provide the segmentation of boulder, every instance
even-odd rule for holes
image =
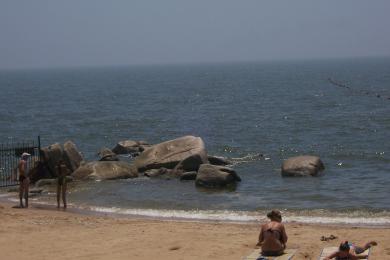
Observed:
[[[231,162],[227,159],[223,157],[215,156],[210,156],[209,154],[208,159],[209,163],[213,165],[219,165],[223,166],[232,164],[232,162]]]
[[[180,175],[180,180],[195,180],[197,176],[197,172],[196,171],[193,171],[189,172],[185,172]]]
[[[105,147],[101,149],[100,150],[98,154],[100,158],[99,161],[119,161],[119,159],[117,155],[108,148],[105,148]]]
[[[133,178],[138,177],[138,173],[134,167],[128,163],[119,161],[99,161],[93,162],[86,163],[80,166],[77,170],[73,172],[72,176],[76,179],[96,179],[101,180],[110,179],[114,179]]]
[[[60,144],[56,143],[49,146],[45,147],[41,149],[43,156],[43,158],[52,176],[57,177],[56,166],[61,159],[63,159],[63,150]]]
[[[199,154],[193,154],[179,162],[174,169],[174,171],[180,175],[180,173],[195,171],[195,172],[199,170],[200,165],[205,163],[201,155]]]
[[[281,167],[281,172],[282,176],[286,177],[305,176],[318,176],[320,172],[324,170],[325,168],[323,163],[318,156],[297,156],[296,157],[292,157],[284,161]]]
[[[196,181],[195,182],[197,186],[208,187],[223,187],[236,184],[236,183],[242,180],[233,169],[228,167],[222,166],[217,166],[209,164],[202,164],[200,167],[196,177]]]
[[[64,143],[63,148],[63,158],[68,168],[71,172],[75,171],[80,165],[81,161],[83,161],[83,158],[81,154],[78,150],[76,146],[73,142],[69,141],[68,141]]]
[[[119,143],[111,150],[116,154],[130,154],[134,156],[137,156],[146,149],[149,145],[147,142],[143,141],[124,140],[124,141],[117,142]]]
[[[36,162],[33,168],[31,168],[29,172],[29,176],[31,183],[36,183],[38,180],[43,179],[48,179],[56,177],[50,173],[52,172],[48,169],[48,168],[47,164],[42,160],[37,162]]]
[[[207,163],[207,154],[203,140],[199,137],[189,136],[185,136],[180,138],[168,141],[158,144],[154,145],[143,152],[135,159],[134,164],[140,173],[141,172],[151,169],[158,169],[162,167],[166,168],[171,169],[175,168],[180,162],[192,156],[192,159],[186,162],[186,166],[197,168],[199,166],[191,164],[198,159],[194,158],[200,158],[199,160],[203,163]]]

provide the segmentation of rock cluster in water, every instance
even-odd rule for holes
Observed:
[[[130,140],[120,141],[113,149],[103,148],[98,152],[99,161],[85,162],[82,155],[77,149],[76,145],[70,141],[65,142],[62,146],[58,143],[42,148],[42,159],[32,171],[32,182],[47,178],[53,178],[57,176],[55,168],[60,160],[65,161],[69,173],[73,178],[81,180],[90,179],[100,180],[130,178],[145,176],[151,178],[162,178],[166,179],[177,178],[183,181],[195,181],[196,186],[208,188],[234,187],[241,179],[233,168],[226,166],[232,163],[224,158],[208,155],[203,141],[200,137],[186,136],[152,145],[144,141],[136,141]],[[285,177],[308,176],[318,176],[320,172],[324,170],[324,165],[318,156],[296,156],[284,161],[281,168],[281,175]],[[132,163],[119,160],[118,154],[127,154],[134,158]]]
[[[47,167],[47,171],[51,174],[44,174],[36,177],[34,181],[43,178],[47,178],[56,177],[55,167],[60,160],[65,160],[69,171],[72,177],[79,180],[92,179],[104,180],[108,179],[135,178],[139,176],[146,176],[150,178],[162,178],[166,179],[177,178],[184,181],[190,180],[194,180],[197,186],[210,188],[234,186],[241,179],[233,169],[227,166],[230,162],[223,158],[208,155],[203,140],[199,137],[189,136],[186,136],[153,145],[151,145],[144,141],[135,141],[129,140],[121,141],[111,150],[107,148],[103,148],[97,153],[101,160],[90,162],[84,162],[81,154],[73,143],[69,141],[62,146],[58,143],[49,146],[42,149],[44,163]],[[128,154],[135,158],[132,163],[119,160],[118,154]]]

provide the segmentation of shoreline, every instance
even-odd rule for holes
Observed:
[[[135,259],[149,259],[158,257],[160,259],[241,259],[252,251],[257,241],[260,223],[228,223],[220,221],[207,222],[152,219],[140,217],[119,217],[109,214],[99,216],[94,214],[90,215],[69,210],[59,210],[54,207],[33,207],[26,209],[12,208],[13,204],[0,201],[0,234],[0,249],[4,259]],[[347,239],[359,244],[371,240],[377,240],[379,245],[373,248],[371,259],[385,259],[390,257],[390,228],[366,227],[358,227],[339,225],[323,225],[296,223],[285,223],[286,228],[289,238],[287,248],[299,248],[294,259],[316,259],[324,246],[337,246],[341,240]],[[320,241],[321,236],[335,235],[338,239],[327,241]]]
[[[268,220],[265,216],[267,212],[243,211],[215,210],[195,210],[173,209],[159,209],[137,208],[123,208],[99,206],[80,206],[70,203],[66,212],[89,216],[137,219],[144,219],[162,221],[194,222],[205,223],[224,223],[228,224],[257,225]],[[346,213],[339,213],[340,215],[329,216],[330,210],[327,215],[315,215],[311,214],[307,215],[296,215],[294,211],[282,210],[284,224],[300,224],[316,226],[323,226],[348,227],[353,228],[357,227],[366,228],[390,228],[390,220],[388,216],[376,216],[372,215],[366,216],[350,216]],[[46,210],[57,210],[55,202],[39,201],[39,195],[30,199],[30,204],[32,208]],[[6,204],[15,206],[18,205],[17,194],[12,192],[6,193],[0,192],[0,204]]]

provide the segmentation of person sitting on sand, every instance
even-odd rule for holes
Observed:
[[[57,208],[60,208],[60,198],[62,194],[63,205],[64,203],[64,208],[68,207],[67,206],[66,199],[67,181],[66,183],[67,168],[64,161],[62,160],[60,160],[56,167],[58,177],[57,182]]]
[[[378,245],[377,244],[377,242],[373,241],[371,241],[367,243],[363,246],[357,246],[348,242],[349,241],[345,241],[340,244],[339,249],[338,251],[333,253],[329,256],[324,259],[327,260],[335,258],[337,260],[351,260],[364,259],[368,256],[367,255],[363,255],[357,256],[357,254],[360,254],[372,246]]]
[[[262,224],[258,242],[256,246],[261,246],[262,255],[267,256],[277,256],[283,254],[284,250],[286,247],[287,240],[288,238],[284,226],[281,222],[282,218],[280,211],[277,210],[273,210],[266,215],[271,221],[263,225]]]

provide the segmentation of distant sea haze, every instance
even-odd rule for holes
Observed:
[[[114,181],[88,182],[75,186],[68,198],[74,207],[124,214],[156,215],[189,218],[253,221],[269,209],[279,208],[293,221],[299,219],[310,222],[324,222],[334,220],[341,222],[362,223],[372,221],[382,224],[390,224],[390,178],[390,99],[390,58],[377,59],[353,59],[316,61],[156,66],[68,69],[0,71],[0,124],[1,142],[41,137],[43,145],[72,140],[88,160],[95,160],[97,151],[102,147],[112,148],[120,140],[132,139],[157,143],[186,135],[200,136],[204,141],[209,154],[227,157],[234,162],[233,167],[243,180],[235,191],[206,192],[196,189],[193,182],[142,178]],[[315,178],[281,178],[280,167],[284,159],[303,154],[318,155],[326,165],[323,176]],[[45,194],[37,200],[41,203],[50,203],[55,200],[52,194]]]

